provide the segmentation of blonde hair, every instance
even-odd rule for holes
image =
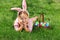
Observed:
[[[22,13],[27,15],[28,17],[29,15],[28,11],[21,11],[19,12],[18,12],[17,16],[21,15]]]

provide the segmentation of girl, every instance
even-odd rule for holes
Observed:
[[[14,27],[16,31],[21,31],[24,27],[25,31],[30,32],[31,32],[33,28],[33,23],[38,17],[37,16],[33,18],[29,18],[29,14],[27,10],[26,0],[23,0],[22,4],[22,8],[24,9],[18,8],[11,8],[11,10],[17,10],[18,12],[18,14],[16,20],[14,22]]]

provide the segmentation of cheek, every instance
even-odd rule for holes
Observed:
[[[22,14],[19,16],[23,17],[25,15]]]

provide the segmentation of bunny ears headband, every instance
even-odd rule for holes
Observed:
[[[20,8],[11,8],[11,10],[17,10],[18,12],[18,13],[22,11],[26,11],[29,16],[29,14],[27,10],[26,0],[23,0],[22,3],[22,9]]]

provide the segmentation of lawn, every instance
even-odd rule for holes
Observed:
[[[24,31],[24,30],[21,32],[16,32],[13,27],[13,23],[17,16],[17,11],[11,11],[10,8],[13,7],[21,7],[22,0],[0,0],[0,40],[60,40],[60,0],[52,0],[54,1],[50,0],[26,0],[27,2],[29,14],[30,17],[38,16],[41,14],[39,13],[44,13],[45,18],[50,18],[51,29],[40,28],[36,28],[34,27],[33,31],[31,33],[27,32]],[[32,14],[33,14],[33,15],[32,16]]]

